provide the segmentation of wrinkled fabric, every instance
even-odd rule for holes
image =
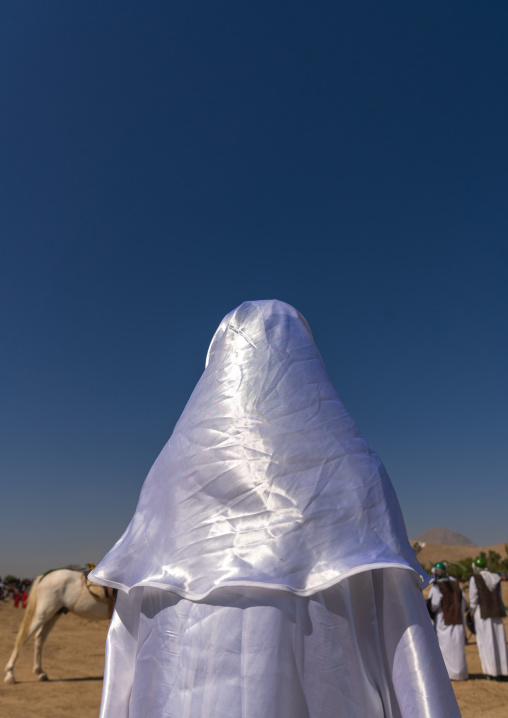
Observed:
[[[467,680],[468,676],[468,669],[466,660],[465,647],[466,637],[464,625],[447,625],[444,620],[442,606],[443,596],[439,588],[436,583],[432,585],[429,594],[429,598],[431,602],[431,608],[435,612],[434,625],[439,645],[441,650],[448,675],[451,680]],[[463,620],[466,608],[466,601],[462,591],[462,597],[461,608]],[[440,580],[456,580],[452,578]]]
[[[427,580],[410,546],[397,498],[383,464],[359,431],[334,390],[305,320],[293,307],[275,300],[246,302],[224,318],[211,343],[205,369],[171,437],[154,464],[144,484],[134,517],[124,535],[89,576],[94,582],[128,591],[137,586],[161,588],[196,601],[221,587],[248,586],[272,587],[307,597],[359,571],[386,566],[402,566],[418,573],[423,583]]]
[[[227,715],[236,718],[461,718],[414,573],[396,567],[362,572],[310,597],[259,587],[220,588],[201,601],[189,601],[171,592],[149,587],[137,587],[128,595],[120,592],[108,638],[104,687],[100,718],[155,718],[222,718]]]
[[[344,408],[330,382],[306,321],[293,307],[274,301],[246,302],[224,319],[210,344],[206,367],[171,437],[147,476],[134,517],[125,533],[89,577],[98,583],[120,589],[108,637],[101,718],[422,718],[459,718],[458,708],[419,588],[427,579],[410,547],[397,499],[385,469]]]
[[[469,585],[469,593],[470,607],[474,620],[478,650],[483,673],[490,676],[508,676],[508,651],[504,624],[502,619],[481,618],[478,591],[474,576],[472,576]],[[495,576],[487,571],[482,571],[480,575],[486,574],[493,591],[500,581],[490,580],[489,576]],[[496,574],[495,578],[499,578]]]

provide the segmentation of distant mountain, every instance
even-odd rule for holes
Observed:
[[[459,533],[454,532],[444,527],[436,527],[427,530],[420,534],[417,539],[420,542],[448,545],[451,546],[467,546],[476,547],[477,545],[467,537]]]

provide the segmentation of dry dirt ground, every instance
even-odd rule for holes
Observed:
[[[38,682],[31,672],[33,649],[33,641],[29,641],[22,650],[16,666],[17,685],[0,684],[0,717],[5,718],[33,718],[97,718],[99,710],[104,662],[104,646],[108,626],[107,622],[82,620],[69,613],[60,618],[47,641],[43,655],[43,666],[49,677],[50,682]],[[463,718],[508,718],[508,684],[483,680],[475,639],[466,648],[467,660],[471,676],[470,681],[453,683]],[[22,616],[22,608],[14,609],[12,599],[0,603],[0,666],[2,670],[9,657]],[[508,581],[503,584],[505,604],[508,604]]]

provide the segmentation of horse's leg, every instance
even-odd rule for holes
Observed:
[[[24,621],[18,633],[13,651],[12,652],[5,669],[6,673],[4,678],[4,682],[10,684],[16,684],[13,670],[22,646],[41,626],[41,622],[35,618],[31,622],[32,616],[27,616],[25,617],[29,619],[30,625],[28,625],[28,622]]]
[[[56,613],[41,625],[38,629],[35,636],[34,662],[33,669],[33,673],[36,674],[39,681],[46,681],[48,678],[41,665],[42,649],[43,645],[47,637],[58,619],[60,614]]]
[[[17,634],[14,647],[6,667],[6,674],[4,680],[7,683],[14,684],[15,680],[13,671],[19,652],[26,641],[37,629],[41,625],[41,621],[37,616],[39,585],[42,577],[38,576],[33,582],[24,616]]]
[[[5,673],[4,682],[8,684],[14,684],[16,683],[13,670],[19,653],[20,647],[18,644],[16,644],[5,667]]]
[[[5,667],[5,673],[4,682],[8,684],[15,684],[16,682],[14,675],[14,668],[21,646],[18,644],[16,644]]]

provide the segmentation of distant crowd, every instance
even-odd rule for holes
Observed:
[[[483,673],[487,679],[503,681],[508,680],[508,654],[505,629],[503,622],[506,612],[502,596],[501,583],[504,578],[504,572],[496,572],[488,570],[486,558],[480,554],[471,564],[471,576],[469,580],[469,609],[459,580],[449,574],[448,562],[442,561],[435,564],[432,569],[433,580],[427,601],[427,606],[435,627],[437,638],[450,680],[467,680],[469,676],[466,660],[465,646],[468,641],[466,630],[475,635]]]
[[[0,600],[3,601],[12,598],[14,607],[20,607],[25,608],[27,603],[29,588],[33,580],[26,578],[22,579],[9,575],[4,578],[0,577]]]

